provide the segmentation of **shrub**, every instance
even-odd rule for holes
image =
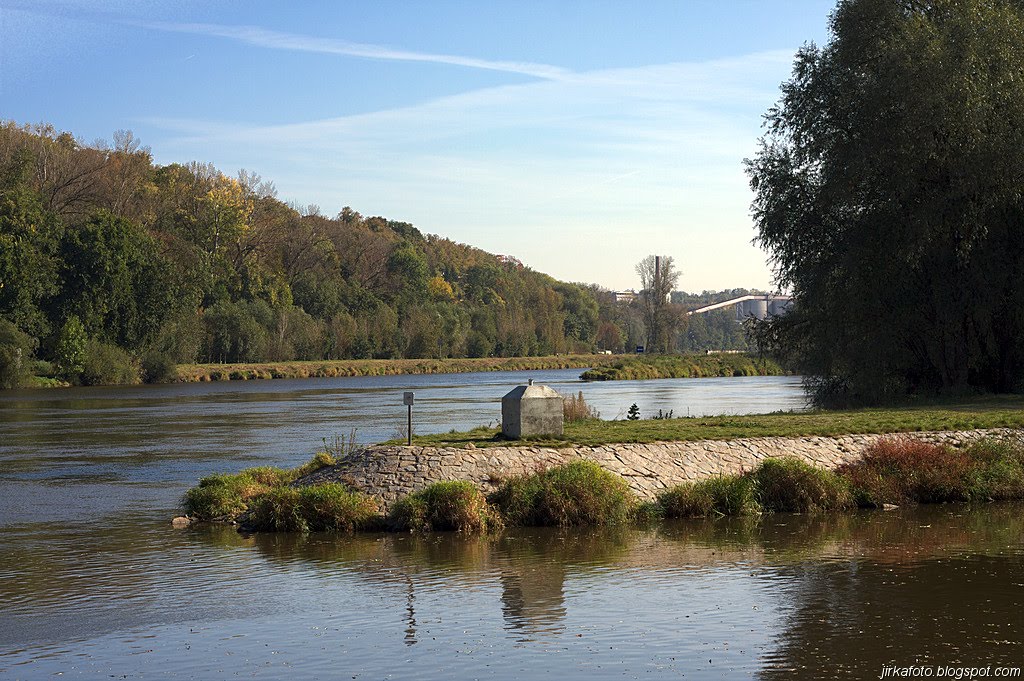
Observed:
[[[81,384],[86,385],[110,385],[133,384],[140,382],[140,374],[138,366],[127,352],[113,345],[106,344],[96,340],[89,340],[85,347],[85,355],[80,376]]]
[[[816,467],[794,457],[777,458],[769,458],[762,462],[751,474],[757,499],[763,510],[773,512],[809,512],[844,509],[854,505],[847,481],[831,471]]]
[[[594,408],[586,403],[583,392],[579,391],[577,395],[570,395],[563,399],[563,418],[566,423],[583,422],[591,420],[596,420],[600,418],[600,413]]]
[[[253,499],[243,521],[245,528],[260,531],[338,531],[351,532],[374,524],[378,514],[378,505],[373,497],[350,490],[346,486],[336,483],[327,483],[318,485],[299,487],[277,487]]]
[[[171,356],[167,353],[157,350],[150,350],[142,357],[141,364],[142,379],[147,383],[159,383],[168,382],[174,379],[176,374],[176,365]]]
[[[492,510],[483,494],[471,483],[464,481],[448,481],[435,483],[398,501],[390,513],[389,524],[393,529],[418,531],[449,530],[464,532],[484,532],[498,527],[501,523],[500,518]]]
[[[658,500],[665,516],[670,518],[691,517],[706,517],[714,515],[749,515],[757,513],[761,510],[756,499],[754,485],[750,476],[740,475],[723,475],[700,481],[683,483],[660,494]]]
[[[55,365],[51,362],[37,359],[30,364],[30,372],[36,376],[43,377],[54,377],[56,372]]]
[[[55,350],[55,361],[57,369],[57,377],[63,380],[75,383],[79,381],[86,357],[86,348],[88,340],[84,326],[78,316],[70,316],[62,327],[59,333]]]
[[[885,503],[898,504],[910,502],[927,503],[969,500],[972,495],[971,482],[979,479],[979,461],[965,452],[906,438],[883,438],[866,450],[861,460],[841,467],[837,472],[849,480],[857,505],[880,508]]]
[[[31,361],[36,345],[36,339],[21,331],[13,323],[0,318],[0,389],[14,388],[24,384],[30,375]]]
[[[499,508],[506,521],[511,524],[549,526],[621,524],[630,520],[637,505],[637,499],[623,479],[590,461],[579,460],[528,476],[508,480],[492,494],[490,501]]]

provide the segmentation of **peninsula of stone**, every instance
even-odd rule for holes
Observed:
[[[547,447],[513,444],[481,448],[471,443],[461,446],[407,446],[387,444],[370,446],[353,452],[335,465],[324,467],[295,481],[293,485],[310,485],[338,481],[378,498],[385,510],[400,498],[423,489],[435,482],[461,480],[471,482],[487,494],[507,479],[581,459],[590,460],[623,477],[640,499],[653,501],[658,493],[682,483],[749,471],[768,458],[795,457],[813,465],[830,470],[859,459],[865,450],[882,438],[911,437],[918,440],[960,448],[980,439],[1014,437],[1021,433],[1016,427],[966,430],[918,432],[892,435],[877,434],[795,437],[758,437],[710,440]]]

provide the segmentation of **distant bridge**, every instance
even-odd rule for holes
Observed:
[[[741,321],[750,318],[762,320],[772,316],[780,316],[788,312],[793,303],[792,297],[787,295],[772,295],[748,295],[709,305],[689,311],[687,315],[710,312],[719,309],[735,306],[737,320]]]

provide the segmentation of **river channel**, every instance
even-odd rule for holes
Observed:
[[[648,527],[585,531],[516,529],[485,539],[453,535],[240,535],[231,527],[202,526],[172,531],[169,522],[182,492],[205,474],[263,464],[289,466],[306,460],[324,441],[355,428],[362,443],[393,437],[403,418],[401,391],[416,391],[415,426],[420,433],[469,428],[498,420],[500,395],[530,377],[566,393],[580,389],[605,418],[619,418],[634,401],[645,415],[672,409],[677,414],[747,413],[804,408],[798,380],[790,378],[705,379],[584,384],[570,371],[278,381],[2,393],[0,405],[0,678],[523,679],[561,677],[576,679],[878,678],[884,665],[1021,666],[1024,658],[1024,505],[942,506],[819,517],[780,515],[756,519],[661,523]]]

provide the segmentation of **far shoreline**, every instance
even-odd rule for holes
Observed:
[[[602,370],[599,380],[621,380],[779,375],[783,373],[774,362],[767,362],[749,354],[718,353],[677,355],[616,355],[595,353],[524,357],[494,358],[408,359],[329,360],[222,364],[185,364],[177,366],[170,383],[187,383],[225,381],[406,375],[451,374],[482,372],[577,369]]]

